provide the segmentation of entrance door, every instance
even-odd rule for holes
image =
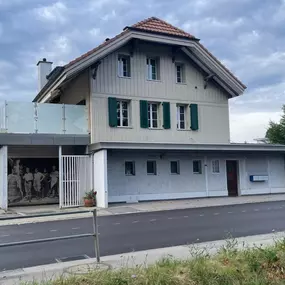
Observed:
[[[226,160],[227,177],[227,181],[228,195],[231,197],[238,196],[238,173],[237,175],[238,169],[238,164],[236,160],[228,160],[227,162]]]
[[[83,197],[85,193],[90,191],[92,186],[91,183],[91,175],[92,169],[91,158],[86,155],[62,155],[60,159],[61,159],[60,170],[60,181],[61,185],[60,190],[60,208],[75,207],[79,206],[83,204]]]

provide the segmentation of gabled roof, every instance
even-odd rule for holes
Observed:
[[[132,30],[132,29],[150,32],[162,34],[171,35],[181,37],[188,38],[193,40],[196,39],[194,36],[176,27],[175,27],[168,23],[160,19],[155,17],[151,17],[151,18],[146,19],[135,24],[131,26],[127,26],[124,30],[128,29]]]
[[[49,79],[46,85],[38,94],[33,101],[38,101],[41,97],[58,78],[63,75],[71,69],[76,69],[76,66],[82,62],[87,60],[88,61],[90,57],[96,56],[96,54],[101,52],[110,47],[119,40],[123,39],[131,33],[136,33],[155,34],[166,37],[165,36],[182,41],[188,45],[192,43],[198,47],[211,57],[214,62],[219,65],[220,68],[226,71],[231,78],[234,78],[235,82],[243,89],[247,87],[231,72],[212,54],[202,45],[196,37],[160,19],[155,17],[151,17],[135,24],[124,28],[123,32],[110,39],[106,39],[103,43],[91,50],[85,53],[71,61],[63,67],[58,68],[57,72],[52,73],[54,74]]]

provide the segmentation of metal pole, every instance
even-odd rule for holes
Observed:
[[[97,209],[94,209],[93,212],[93,223],[94,237],[94,241],[95,255],[98,263],[100,263],[100,258],[99,241],[98,225],[97,220]]]

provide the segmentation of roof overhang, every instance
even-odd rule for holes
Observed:
[[[285,153],[285,145],[254,144],[184,144],[162,143],[150,143],[142,142],[144,143],[122,142],[102,142],[89,145],[88,150],[90,153],[99,151],[104,149],[125,150],[146,150],[169,151],[202,151],[239,152],[265,152]]]
[[[38,102],[45,102],[49,100],[50,96],[50,92],[54,90],[63,84],[72,77],[77,75],[87,68],[91,66],[97,61],[101,60],[108,55],[128,43],[132,39],[137,39],[157,43],[172,45],[181,47],[185,53],[187,55],[206,72],[210,75],[214,75],[214,80],[232,96],[232,97],[237,96],[242,94],[246,88],[234,75],[230,72],[204,48],[201,45],[196,39],[188,39],[164,35],[131,30],[123,33],[115,39],[110,41],[110,42],[97,50],[74,63],[69,66],[65,67],[63,71],[45,91],[46,92],[40,92],[34,100]]]

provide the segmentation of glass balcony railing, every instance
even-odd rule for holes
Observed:
[[[88,134],[88,114],[86,106],[80,105],[51,104],[45,103],[19,102],[8,101],[4,102],[0,102],[0,132],[9,133],[45,134],[77,134],[79,135]]]

